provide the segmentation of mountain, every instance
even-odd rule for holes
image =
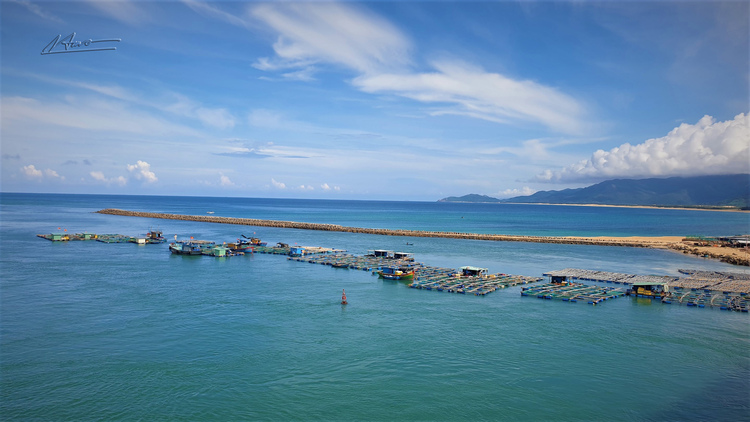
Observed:
[[[458,198],[452,197],[441,200],[451,202],[490,202],[523,203],[582,204],[673,206],[687,207],[702,206],[728,206],[742,208],[750,207],[750,174],[735,175],[704,176],[638,179],[615,179],[602,182],[585,188],[569,189],[558,191],[541,191],[529,196],[522,196],[501,200],[481,195],[468,195]]]
[[[492,203],[503,202],[499,199],[495,198],[484,195],[474,194],[469,194],[459,197],[449,197],[441,199],[437,202],[466,202],[481,203],[494,202]]]
[[[549,203],[627,205],[684,206],[723,206],[746,207],[750,206],[750,174],[738,175],[707,176],[640,179],[613,179],[583,188],[558,191],[541,191],[529,196],[514,197],[501,201],[519,203]]]

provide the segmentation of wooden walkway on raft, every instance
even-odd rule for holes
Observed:
[[[564,277],[568,280],[577,280],[619,284],[626,286],[631,286],[635,283],[666,283],[669,287],[669,292],[662,296],[648,297],[652,300],[658,300],[665,304],[684,304],[689,307],[714,307],[723,310],[732,310],[742,312],[750,312],[750,275],[742,273],[689,270],[678,270],[687,277],[624,274],[622,273],[567,268],[562,270],[547,272],[543,276],[552,277]],[[545,292],[541,292],[536,295],[541,298]],[[531,295],[535,293],[529,291],[527,295]]]
[[[289,260],[327,265],[337,268],[344,268],[375,272],[387,267],[404,268],[414,269],[415,273],[414,280],[410,281],[409,288],[440,291],[462,294],[472,294],[478,296],[483,296],[496,290],[518,285],[531,283],[543,280],[543,278],[503,274],[497,274],[473,276],[461,276],[455,269],[427,266],[412,259],[398,259],[368,255],[360,256],[348,254],[331,254],[320,256],[290,257]]]
[[[568,268],[562,270],[552,271],[542,274],[547,277],[564,277],[570,279],[629,285],[642,282],[666,283],[671,287],[690,288],[731,293],[743,293],[750,294],[750,274],[733,272],[722,272],[691,270],[680,269],[679,272],[686,275],[685,277],[627,274],[614,272]]]
[[[609,287],[589,286],[578,283],[570,283],[566,285],[551,283],[540,285],[522,289],[521,296],[535,296],[540,299],[550,300],[555,299],[574,303],[580,301],[584,301],[590,304],[595,305],[607,300],[614,299],[624,296],[625,292],[620,289]]]

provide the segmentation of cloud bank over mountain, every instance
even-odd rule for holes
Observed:
[[[629,178],[734,174],[747,173],[750,166],[750,116],[743,113],[738,115],[732,120],[717,123],[713,117],[706,115],[693,125],[683,123],[661,138],[650,139],[640,144],[633,145],[626,143],[608,151],[598,150],[588,160],[584,160],[559,170],[548,170],[536,176],[535,180],[541,182],[565,183],[574,182],[590,182],[613,178]]]

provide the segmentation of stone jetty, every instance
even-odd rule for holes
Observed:
[[[386,229],[340,226],[342,225],[256,219],[214,216],[170,214],[164,213],[144,212],[115,209],[104,209],[96,212],[104,214],[135,217],[152,218],[227,224],[310,230],[394,236],[413,237],[425,237],[482,240],[499,241],[511,241],[545,243],[576,244],[606,246],[624,246],[649,247],[653,245],[618,240],[587,238],[551,237],[512,235],[484,234],[471,233]]]
[[[680,240],[666,240],[658,237],[650,238],[578,237],[531,236],[451,232],[368,228],[341,226],[341,225],[244,218],[225,217],[210,215],[187,215],[132,211],[116,209],[103,209],[96,213],[124,216],[178,220],[225,224],[246,225],[251,226],[354,233],[392,236],[415,237],[424,237],[500,241],[509,241],[543,243],[606,246],[617,246],[670,249],[702,256],[714,256],[704,251],[692,250],[684,246]],[[735,256],[723,254],[715,257],[729,263],[746,266],[750,263],[746,256]],[[730,248],[713,248],[718,254],[718,249],[732,249]]]

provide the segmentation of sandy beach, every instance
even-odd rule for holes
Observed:
[[[598,204],[569,204],[561,203],[563,204],[551,203],[521,203],[525,205],[561,206],[595,207],[622,208],[651,209],[661,209],[684,210],[709,211],[726,212],[737,212],[750,213],[750,210],[743,210],[735,207],[717,208],[686,207],[664,206],[631,205],[620,205]]]

